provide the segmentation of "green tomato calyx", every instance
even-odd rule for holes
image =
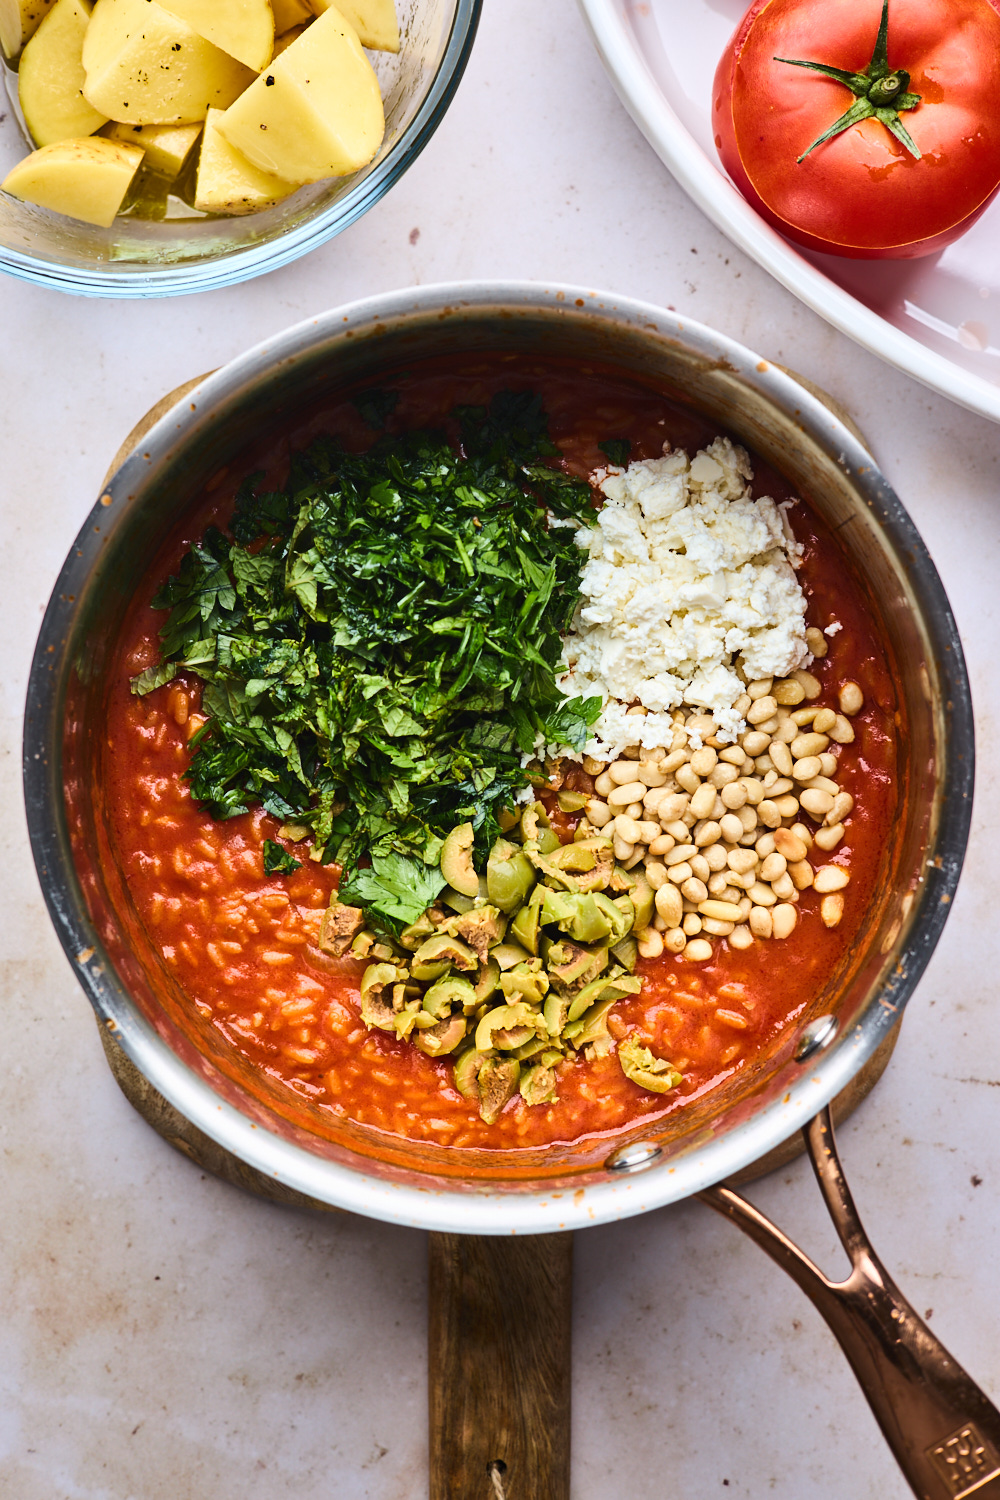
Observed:
[[[922,154],[900,119],[900,112],[910,110],[920,103],[921,96],[909,92],[910,75],[903,69],[890,70],[887,59],[888,0],[883,0],[881,20],[871,60],[864,71],[856,73],[817,62],[776,57],[772,60],[808,69],[843,84],[855,95],[855,102],[796,159],[798,164],[815,149],[865,119],[876,118],[918,161]]]

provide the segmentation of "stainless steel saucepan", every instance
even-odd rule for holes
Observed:
[[[827,1106],[886,1041],[935,946],[955,891],[969,827],[973,774],[973,725],[968,684],[955,623],[935,569],[908,515],[853,432],[787,373],[713,331],[652,306],[577,289],[498,283],[422,288],[358,303],[296,326],[206,379],[161,418],[110,480],[71,550],[45,615],[30,681],[25,730],[25,794],[37,868],[53,923],[97,1014],[147,1081],[201,1132],[265,1176],[322,1203],[437,1232],[431,1341],[451,1379],[431,1390],[435,1427],[432,1495],[567,1495],[567,1443],[552,1436],[569,1411],[552,1345],[507,1354],[494,1364],[488,1391],[478,1376],[483,1343],[504,1347],[490,1316],[490,1277],[503,1276],[511,1255],[530,1256],[541,1318],[566,1307],[569,1230],[649,1210],[698,1193],[757,1240],[810,1295],[843,1346],[915,1493],[927,1500],[1000,1499],[1000,1416],[913,1313],[865,1241],[835,1154]],[[250,441],[330,391],[427,357],[478,350],[541,354],[615,366],[714,419],[787,476],[830,524],[867,591],[894,670],[901,708],[900,804],[872,905],[853,949],[773,1052],[689,1111],[623,1137],[612,1154],[592,1143],[492,1157],[488,1180],[476,1154],[394,1141],[350,1122],[334,1130],[305,1104],[292,1110],[276,1089],[226,1054],[214,1033],[184,1015],[183,998],[139,920],[109,847],[105,827],[102,723],[111,649],[132,595],[177,517],[212,475],[238,463]],[[723,1182],[802,1130],[853,1270],[840,1287],[826,1281],[792,1244]],[[549,1424],[538,1423],[534,1396],[547,1405]]]

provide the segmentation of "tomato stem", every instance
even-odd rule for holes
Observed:
[[[855,103],[846,111],[797,158],[797,164],[818,147],[867,118],[876,118],[917,160],[922,155],[900,118],[900,112],[914,109],[922,97],[909,92],[910,74],[902,69],[890,70],[887,57],[888,39],[888,0],[883,0],[881,20],[871,59],[865,70],[856,73],[823,63],[777,57],[772,60],[814,71],[844,85],[855,95]]]

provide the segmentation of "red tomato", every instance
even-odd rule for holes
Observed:
[[[888,67],[909,73],[908,91],[921,99],[913,108],[901,106],[898,118],[921,154],[917,159],[878,118],[866,118],[812,150],[808,148],[856,102],[843,82],[775,59],[808,60],[860,75],[870,64],[884,9],[880,0],[755,0],[739,25],[717,69],[713,90],[713,128],[722,163],[747,200],[777,230],[813,250],[859,258],[912,258],[940,250],[968,229],[1000,188],[1000,0],[891,0],[888,11]]]

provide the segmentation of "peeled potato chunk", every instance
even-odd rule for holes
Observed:
[[[40,148],[15,166],[1,185],[3,190],[23,200],[85,222],[107,228],[113,223],[143,155],[141,148],[98,137],[88,137],[75,140],[66,140]]]
[[[384,50],[394,53],[399,52],[399,32],[394,0],[335,0],[335,7],[357,32],[362,45],[374,50]],[[334,0],[309,0],[312,9],[318,16],[334,6]]]
[[[127,124],[180,124],[204,120],[209,107],[226,108],[254,78],[251,70],[201,36],[183,20],[153,0],[97,0],[82,49],[86,77],[84,97],[108,118]]]
[[[166,125],[129,125],[113,122],[102,132],[107,138],[140,147],[145,151],[144,166],[164,177],[174,179],[179,175],[202,130],[200,122],[176,126]]]
[[[223,111],[209,110],[205,126],[199,161],[195,197],[195,207],[205,212],[235,215],[250,213],[273,205],[294,192],[299,185],[262,171],[251,163],[222,136],[218,128]]]
[[[82,61],[82,50],[92,8],[86,0],[58,0],[27,44],[22,55],[18,76],[20,102],[28,129],[37,146],[45,146],[61,140],[85,137],[99,129],[107,118],[88,103],[82,93],[85,76]]]
[[[217,126],[226,139],[260,169],[292,182],[305,183],[352,172],[367,164],[376,153],[384,133],[384,113],[377,80],[354,30],[332,6],[299,36],[227,110]]]
[[[198,34],[257,73],[270,61],[275,33],[273,14],[268,0],[160,0],[163,8],[185,21]]]
[[[292,28],[312,19],[313,13],[306,0],[270,0],[273,14],[275,35],[280,36]]]
[[[12,58],[16,56],[27,41],[32,37],[53,4],[55,0],[0,0],[0,45],[7,57]]]

